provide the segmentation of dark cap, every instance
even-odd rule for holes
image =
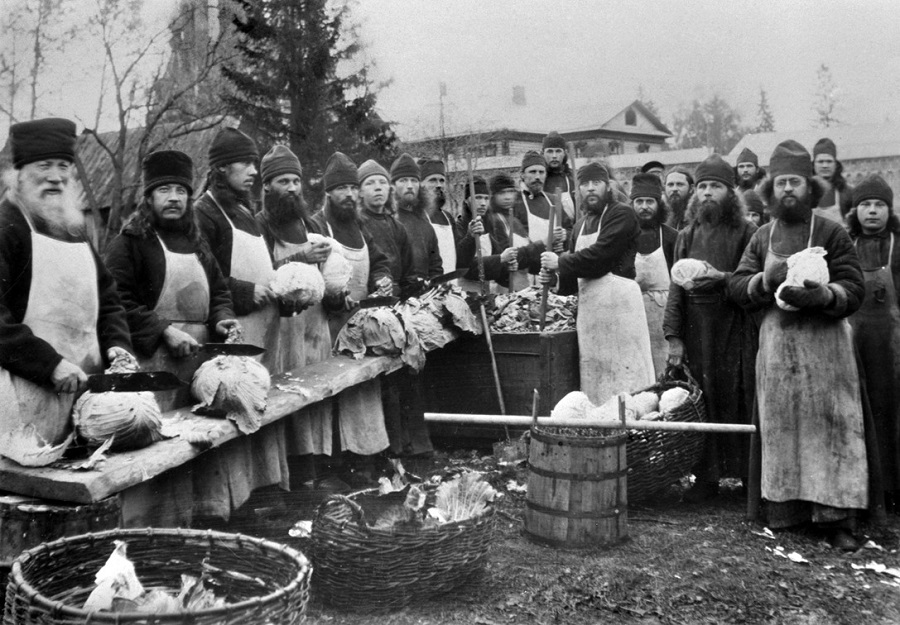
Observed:
[[[713,153],[698,165],[695,175],[698,184],[703,181],[708,180],[717,181],[722,183],[729,187],[735,187],[734,171],[733,167],[726,162],[719,154]]]
[[[579,184],[583,184],[589,181],[598,181],[609,182],[610,178],[608,169],[602,164],[594,162],[590,162],[577,169],[577,179]]]
[[[758,168],[758,157],[753,151],[748,148],[744,148],[739,155],[736,160],[736,165],[749,162]]]
[[[41,160],[54,158],[74,162],[76,135],[76,126],[74,122],[61,118],[46,118],[13,124],[10,128],[10,140],[12,151],[13,166],[18,169],[27,164]]]
[[[641,173],[646,173],[655,168],[664,170],[665,168],[664,164],[659,161],[654,160],[646,163],[641,167]]]
[[[297,156],[285,145],[275,145],[272,149],[263,156],[261,163],[261,178],[264,183],[276,177],[286,174],[294,174],[299,177],[302,177],[302,170],[300,162]]]
[[[492,195],[500,193],[511,189],[514,190],[518,190],[516,182],[510,175],[503,173],[499,173],[490,179],[490,191]]]
[[[812,158],[814,159],[819,154],[828,154],[836,159],[837,157],[836,145],[830,138],[822,138],[814,145]]]
[[[445,166],[442,160],[435,158],[425,158],[419,159],[418,163],[420,170],[421,180],[424,180],[433,175],[437,174],[442,175],[446,175]]]
[[[186,188],[189,195],[193,195],[193,164],[191,158],[183,152],[172,150],[162,150],[153,152],[145,157],[142,163],[142,169],[144,185],[144,194],[149,195],[155,188],[167,184],[177,184]]]
[[[421,171],[419,166],[410,154],[406,153],[402,153],[391,165],[390,174],[390,180],[392,184],[398,180],[404,178],[410,178],[421,179]]]
[[[633,176],[630,197],[632,200],[643,197],[649,197],[661,201],[663,189],[661,181],[657,175],[650,173],[639,173]]]
[[[226,127],[220,130],[215,137],[208,151],[209,168],[237,162],[251,161],[255,163],[259,160],[259,154],[257,146],[253,139],[236,128]]]
[[[893,192],[891,188],[882,177],[876,174],[867,175],[853,190],[852,199],[853,206],[857,206],[862,202],[868,199],[877,199],[885,202],[889,208],[893,208]]]
[[[566,149],[566,145],[565,141],[557,131],[552,131],[542,139],[542,149],[553,148],[557,148]]]
[[[350,158],[340,152],[336,152],[329,157],[326,164],[323,179],[323,185],[326,192],[336,187],[344,185],[358,185],[357,172],[357,168]]]
[[[801,144],[794,140],[786,140],[777,145],[772,154],[769,161],[769,176],[773,179],[781,175],[795,175],[810,179],[813,174],[813,165],[808,151]]]
[[[521,166],[521,172],[533,166],[538,165],[546,168],[546,162],[542,154],[533,150],[528,150],[523,156]]]
[[[475,195],[489,195],[487,180],[479,176],[474,176],[473,180],[475,191]],[[465,185],[464,197],[466,198],[470,197],[470,191],[471,187],[468,181]]]

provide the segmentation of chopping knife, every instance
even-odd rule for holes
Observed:
[[[441,275],[426,282],[430,288],[453,280],[465,276],[468,272],[470,268],[465,267]]]
[[[158,391],[177,389],[186,384],[173,373],[165,371],[154,371],[150,372],[142,372],[99,374],[88,375],[87,390],[95,393],[108,392],[125,392]]]
[[[399,302],[399,298],[392,296],[384,296],[382,297],[371,297],[363,299],[358,302],[358,309],[364,309],[385,306],[389,307]]]
[[[255,356],[265,353],[266,349],[255,345],[242,343],[206,343],[200,347],[199,353],[205,352],[207,354],[222,355],[245,356]]]

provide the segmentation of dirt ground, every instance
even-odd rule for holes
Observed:
[[[434,459],[406,466],[423,477],[452,474],[466,468],[485,471],[493,486],[504,495],[497,501],[498,523],[485,572],[460,589],[388,615],[342,612],[324,605],[313,596],[308,612],[309,621],[339,625],[378,623],[401,625],[461,624],[496,625],[515,623],[632,623],[651,624],[736,623],[839,624],[900,623],[900,516],[890,516],[887,527],[861,526],[858,537],[873,542],[856,553],[843,553],[830,548],[824,540],[808,534],[781,532],[768,537],[762,525],[745,521],[745,505],[737,483],[726,485],[719,497],[706,504],[692,505],[680,502],[686,479],[649,503],[628,506],[628,540],[614,547],[592,551],[566,551],[533,544],[522,535],[525,494],[506,489],[512,479],[519,485],[527,484],[527,468],[523,464],[502,466],[487,452],[466,451],[438,452]],[[304,540],[290,537],[288,531],[295,521],[313,518],[315,499],[291,495],[283,499],[254,498],[231,523],[229,529],[263,536],[303,549],[309,546]]]

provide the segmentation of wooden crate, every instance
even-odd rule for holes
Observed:
[[[552,333],[493,334],[492,338],[507,414],[514,415],[531,415],[533,388],[540,391],[539,415],[549,415],[551,408],[566,394],[580,387],[577,334],[573,331]],[[488,349],[484,337],[467,335],[450,343],[443,348],[429,353],[423,373],[427,411],[476,414],[500,414]],[[440,436],[445,428],[438,428],[433,423],[430,427],[433,435]],[[459,426],[453,426],[455,435],[466,435]]]

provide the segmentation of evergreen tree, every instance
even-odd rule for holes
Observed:
[[[682,105],[673,118],[673,130],[675,134],[675,146],[681,149],[703,147],[708,147],[720,154],[727,154],[748,130],[740,125],[741,115],[716,93],[711,98],[705,101],[697,99],[693,100],[689,109]]]
[[[642,85],[639,84],[638,89],[637,95],[637,99],[652,113],[658,118],[661,118],[660,113],[657,106],[653,100],[646,93]]]
[[[384,161],[392,157],[396,138],[390,124],[381,119],[375,110],[378,87],[369,77],[369,66],[356,58],[361,49],[356,28],[350,24],[349,4],[320,0],[232,0],[239,8],[233,21],[239,35],[238,60],[223,67],[223,73],[235,89],[225,95],[228,103],[263,150],[277,142],[287,143],[304,165],[305,183],[316,182],[329,156],[335,151],[342,151],[358,163],[369,158],[379,158]],[[343,71],[346,66],[355,66],[356,70],[339,72],[338,65]]]
[[[760,87],[760,100],[757,114],[759,122],[755,132],[774,132],[775,129],[774,118],[769,106],[767,98],[767,94],[764,88]]]

